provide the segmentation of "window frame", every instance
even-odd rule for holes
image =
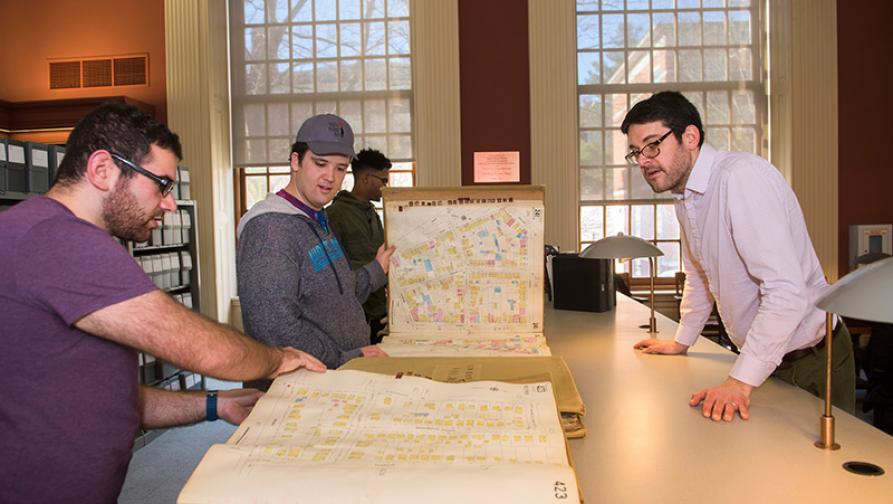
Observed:
[[[264,167],[247,167],[250,168],[260,168],[264,169],[264,173],[249,173],[243,168],[234,171],[234,185],[236,189],[237,200],[238,204],[236,210],[236,221],[247,212],[248,208],[247,196],[248,178],[261,178],[265,179],[266,194],[272,192],[271,183],[271,177],[283,176],[289,176],[288,172],[271,172],[271,168],[282,167],[280,166],[268,166]],[[410,175],[412,187],[416,185],[416,163],[412,162],[409,169],[404,168],[397,166],[392,167],[389,171],[389,187],[392,183],[393,175],[398,174],[406,174]],[[349,190],[352,184],[348,179],[353,176],[352,170],[348,170],[342,189]],[[380,202],[372,202],[376,209],[380,210],[382,206]]]
[[[608,227],[607,207],[620,205],[627,207],[626,230],[632,229],[632,206],[648,205],[653,206],[655,236],[647,240],[656,245],[663,243],[676,243],[679,251],[679,271],[683,271],[681,238],[674,240],[657,240],[656,235],[658,205],[672,204],[672,197],[668,192],[648,198],[635,193],[637,188],[633,177],[639,176],[639,168],[629,166],[622,158],[627,152],[609,152],[608,143],[619,134],[619,122],[634,104],[656,92],[675,89],[690,97],[697,94],[700,100],[693,100],[701,113],[707,141],[724,129],[727,133],[725,140],[713,145],[721,149],[734,148],[735,128],[753,127],[753,151],[765,157],[768,153],[768,102],[763,66],[765,56],[764,21],[764,6],[762,0],[751,0],[748,5],[726,5],[738,1],[721,2],[722,6],[693,7],[651,8],[654,3],[646,3],[646,8],[630,9],[628,2],[620,2],[620,9],[602,10],[607,2],[575,1],[575,48],[578,121],[577,125],[578,169],[580,173],[577,211],[580,218],[577,233],[580,251],[593,241],[584,239],[582,214],[586,207],[602,207],[601,237],[605,237]],[[705,12],[725,12],[725,44],[710,44],[686,45],[679,42],[679,14],[696,13],[700,20],[701,30],[699,36],[704,33]],[[725,80],[704,80],[706,63],[705,50],[725,49],[729,58],[724,60]],[[623,44],[617,47],[606,47],[601,21],[601,15],[622,16]],[[682,50],[698,51],[700,56],[699,81],[681,81],[678,59]],[[749,12],[750,41],[746,45],[734,42],[730,16],[726,13],[733,10]],[[629,14],[648,16],[647,43],[630,46],[627,41],[630,31],[627,21]],[[731,80],[731,57],[733,50],[748,49],[750,56],[750,80]],[[719,93],[725,93],[728,98],[729,119],[724,123],[715,122],[705,113],[704,106]],[[673,16],[672,43],[654,45],[655,13]],[[662,82],[656,80],[655,50],[670,53],[674,80]],[[633,71],[626,66],[632,62],[632,53],[639,54],[647,53],[648,82],[629,82]],[[737,97],[742,95],[750,99],[754,114],[753,123],[735,122],[731,119]],[[622,54],[623,60],[612,75],[622,70],[621,83],[608,82],[602,64],[605,53]],[[597,40],[592,46],[581,47],[581,16],[595,16]],[[584,53],[596,55],[598,83],[584,83],[580,76]],[[625,169],[623,189],[626,194],[621,198],[610,198],[608,185],[619,169]],[[584,156],[584,135],[594,133],[596,140],[592,145],[597,155],[594,163]],[[594,118],[582,113],[585,96],[598,97],[594,102],[598,116],[593,123],[586,122]],[[584,193],[584,174],[594,175],[601,184],[592,197]],[[619,119],[612,120],[609,110],[617,96],[625,97],[625,109]],[[656,285],[674,285],[675,277],[656,277]],[[649,283],[649,276],[632,276],[633,285],[640,286]],[[617,265],[617,271],[630,271],[629,265]],[[580,7],[590,5],[589,10]]]
[[[271,172],[271,168],[287,166],[290,148],[301,121],[312,114],[331,113],[340,115],[349,121],[354,130],[356,151],[368,147],[380,150],[396,165],[411,164],[411,170],[393,169],[394,173],[410,172],[413,185],[416,179],[414,120],[413,115],[412,62],[410,1],[379,0],[377,15],[368,16],[362,11],[372,4],[364,1],[353,2],[359,10],[356,18],[342,18],[342,0],[330,0],[325,3],[335,9],[333,19],[317,19],[317,0],[256,0],[253,4],[263,7],[263,18],[246,24],[245,5],[251,0],[237,0],[230,3],[231,91],[235,214],[236,222],[248,209],[248,180],[263,177],[269,190],[271,178],[284,174]],[[265,65],[264,94],[248,94],[245,74],[249,65]],[[359,36],[357,54],[345,56],[340,38],[346,25],[356,25]],[[368,90],[366,63],[373,60],[382,62],[384,88]],[[359,89],[344,90],[342,65],[343,61],[359,63]],[[298,65],[312,65],[313,78],[312,91],[299,90],[295,81]],[[273,65],[289,65],[285,92],[273,92]],[[320,39],[318,27],[328,25],[336,38],[331,42],[333,53],[322,55],[317,45]],[[334,66],[334,90],[319,90],[321,64]],[[372,54],[367,53],[368,29],[372,24],[381,28],[381,49]],[[249,57],[245,48],[249,30],[262,30],[257,47],[262,49],[258,57]],[[405,44],[391,45],[392,25],[395,30],[406,29]],[[280,120],[285,114],[286,128],[270,128],[275,109]],[[274,31],[280,38],[275,49],[267,48],[268,36]],[[253,151],[248,144],[258,141],[262,159],[253,157]],[[296,13],[309,6],[310,18],[296,19]],[[300,44],[294,38],[302,31],[310,36]],[[393,16],[387,11],[399,3],[401,10]],[[264,134],[253,135],[249,132],[251,124]],[[259,167],[265,173],[250,173]]]
[[[654,233],[654,238],[642,238],[655,246],[668,245],[676,245],[680,264],[678,271],[682,271],[681,265],[682,261],[682,252],[681,233],[679,238],[657,238],[658,206],[672,206],[672,202],[664,200],[659,201],[651,200],[621,200],[623,201],[602,202],[591,204],[581,203],[578,208],[581,215],[584,207],[596,208],[600,206],[602,215],[602,229],[601,234],[602,238],[606,237],[608,207],[615,206],[627,207],[625,228],[628,234],[633,235],[630,231],[633,226],[633,213],[632,208],[636,206],[650,206],[652,210],[651,214]],[[650,276],[632,276],[631,263],[615,261],[615,273],[629,273],[633,286],[642,286],[650,283]],[[664,286],[670,286],[675,285],[675,275],[666,277],[655,276],[655,285]],[[581,228],[580,237],[580,251],[597,240],[583,239]],[[659,256],[655,264],[656,270],[660,272],[660,264],[663,256]],[[648,258],[633,259],[633,262],[639,262],[648,263]]]

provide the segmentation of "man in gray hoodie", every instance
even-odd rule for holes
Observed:
[[[239,242],[237,260],[238,290],[246,334],[269,344],[294,346],[318,358],[330,368],[336,368],[354,357],[387,355],[376,346],[369,344],[369,329],[362,306],[369,294],[385,285],[389,259],[396,247],[380,247],[374,260],[360,269],[352,270],[343,249],[329,227],[323,207],[331,201],[339,190],[354,152],[352,131],[348,123],[338,116],[325,114],[311,117],[299,129],[290,157],[291,174],[289,184],[279,192],[270,194],[243,216],[238,227]]]

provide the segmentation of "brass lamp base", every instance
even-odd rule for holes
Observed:
[[[823,415],[820,420],[821,440],[815,442],[815,446],[821,449],[836,450],[840,449],[840,445],[834,442],[834,424],[835,420],[833,416],[827,416]]]
[[[649,324],[641,326],[640,327],[648,329],[650,334],[655,334],[658,332],[655,314],[655,261],[654,257],[649,257],[650,275],[650,313]]]
[[[649,323],[650,324],[643,324],[639,326],[639,328],[648,330],[649,333],[657,334],[659,332],[657,329],[656,319],[653,317],[651,317]]]
[[[825,410],[820,420],[820,431],[821,437],[820,441],[815,442],[815,446],[821,449],[832,450],[836,450],[840,448],[839,444],[835,443],[834,439],[835,435],[835,420],[832,414],[832,357],[833,317],[830,312],[826,312],[826,322],[825,341],[827,358],[826,363],[825,404]]]

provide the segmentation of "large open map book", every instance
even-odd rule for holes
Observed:
[[[178,503],[229,503],[330,502],[375,503],[413,502],[454,504],[466,502],[505,502],[518,503],[579,502],[579,493],[549,382],[518,384],[489,381],[442,383],[415,376],[394,377],[358,371],[330,371],[323,374],[300,371],[278,378],[226,444],[213,446],[206,454],[179,495]]]
[[[569,439],[585,437],[586,431],[581,419],[585,413],[585,406],[581,398],[572,375],[562,357],[538,357],[534,356],[516,357],[502,355],[495,357],[467,356],[445,357],[426,357],[357,358],[352,360],[338,368],[373,372],[395,376],[400,375],[420,376],[447,383],[456,383],[491,380],[513,383],[530,383],[547,381],[551,383],[565,436]]]
[[[389,269],[389,334],[380,344],[390,356],[442,356],[551,355],[543,335],[544,261],[544,189],[539,186],[475,186],[452,188],[386,188],[383,192],[386,242],[397,247]]]

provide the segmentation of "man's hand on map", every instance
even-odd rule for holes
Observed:
[[[236,389],[232,390],[226,390],[218,392],[217,410],[219,417],[231,424],[238,425],[246,418],[259,398],[263,396],[263,392],[255,389]]]
[[[388,272],[389,266],[389,262],[391,255],[396,251],[396,246],[393,245],[387,248],[386,249],[384,244],[378,248],[376,255],[376,259],[381,266],[385,274],[389,273]]]
[[[389,355],[385,351],[381,350],[377,345],[368,345],[370,346],[365,346],[360,349],[364,357],[386,357]]]

